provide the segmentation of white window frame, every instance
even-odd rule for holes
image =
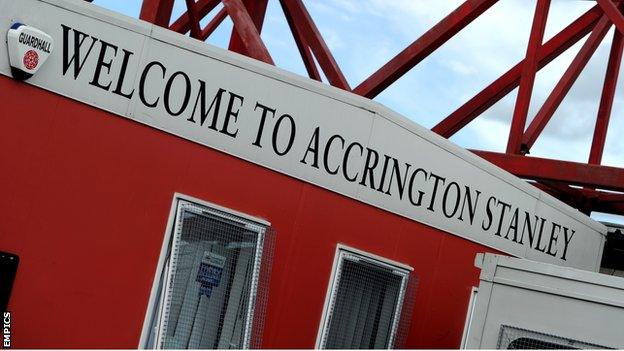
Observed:
[[[324,349],[326,344],[329,326],[329,322],[337,296],[337,292],[339,283],[339,272],[342,268],[344,262],[347,257],[355,257],[359,259],[381,267],[388,268],[401,277],[401,285],[393,318],[390,336],[388,342],[388,349],[391,349],[395,341],[406,293],[409,276],[414,269],[407,265],[367,252],[342,244],[338,244],[337,246],[325,301],[318,331],[316,345],[316,349]]]
[[[469,334],[475,309],[476,299],[478,292],[478,287],[472,287],[469,299],[466,317],[464,327],[463,333],[460,346],[460,349],[465,349],[467,342],[467,338]]]
[[[257,233],[256,251],[254,259],[254,269],[252,279],[243,339],[243,348],[248,349],[250,344],[253,324],[253,319],[259,279],[260,267],[263,251],[263,246],[266,230],[271,225],[267,221],[190,196],[178,193],[174,194],[167,225],[147,308],[139,344],[140,349],[152,348],[161,349],[164,340],[162,319],[166,313],[160,309],[171,301],[171,283],[169,276],[175,267],[175,263],[170,265],[170,258],[175,257],[181,236],[181,226],[175,226],[183,211],[197,212],[201,207],[201,211],[232,221],[237,221],[249,229]],[[239,218],[223,217],[220,211]],[[155,332],[154,342],[150,342],[150,335]],[[165,283],[164,289],[160,288],[161,282]]]

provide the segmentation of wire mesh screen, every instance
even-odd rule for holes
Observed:
[[[343,254],[337,273],[323,340],[321,347],[329,349],[375,349],[390,348],[393,344],[402,307],[401,302],[405,293],[406,276],[407,272],[400,272],[386,265],[379,264],[372,260],[365,259],[354,254]]]
[[[394,342],[393,348],[398,349],[404,349],[410,327],[413,314],[416,293],[419,280],[412,272],[408,277],[407,286],[405,290],[405,296],[403,299],[403,304],[401,310],[399,321]]]
[[[272,269],[272,265],[275,246],[276,231],[271,227],[265,229],[263,247],[260,265],[258,274],[259,278],[257,288],[256,300],[254,307],[252,329],[249,348],[254,349],[260,349],[262,345],[262,339],[267,305],[268,301],[269,291],[270,276]]]
[[[265,282],[259,284],[261,279],[268,280],[268,273],[262,274],[261,259],[263,255],[265,238],[267,232],[266,228],[250,221],[228,213],[181,201],[178,209],[166,279],[167,283],[161,322],[160,347],[178,349],[215,349],[237,349],[248,348],[252,343],[253,322],[263,317],[266,289],[257,294],[259,285],[264,290],[269,285]],[[261,315],[253,319],[254,309],[258,309]],[[255,304],[258,298],[262,299],[260,305]]]
[[[537,332],[509,326],[502,325],[500,331],[497,348],[500,349],[612,349],[607,347],[555,335]]]

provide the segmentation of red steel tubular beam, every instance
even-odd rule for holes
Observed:
[[[187,10],[188,15],[189,19],[190,31],[191,37],[199,39],[201,35],[201,30],[199,21],[201,21],[197,14],[196,5],[195,0],[186,0]]]
[[[274,63],[266,47],[263,42],[257,29],[252,19],[246,9],[241,0],[222,0],[223,3],[230,17],[234,23],[234,27],[242,39],[245,44],[248,55],[253,58],[273,65]]]
[[[356,87],[353,92],[371,99],[375,97],[452,37],[493,5],[498,0],[467,0],[464,3],[416,40],[405,49]]]
[[[594,191],[587,193],[589,190],[583,188],[582,192],[587,194],[586,195],[591,201],[592,199],[593,210],[602,212],[611,213],[624,214],[624,194],[614,193],[610,193],[598,191]]]
[[[578,202],[586,199],[590,196],[585,195],[581,190],[577,188],[573,188],[565,184],[553,181],[541,181],[540,183],[550,188],[562,193],[566,193],[576,201]]]
[[[550,4],[550,0],[538,0],[533,21],[526,54],[522,68],[522,72],[512,120],[506,152],[516,154],[520,153],[520,147],[531,99],[534,82],[538,64],[538,53],[542,43]]]
[[[162,27],[168,27],[171,18],[174,2],[174,0],[144,0],[141,8],[140,15],[140,19],[147,21]]]
[[[610,0],[597,0],[598,5],[603,9],[604,13],[608,16],[611,21],[616,27],[619,32],[624,34],[624,17],[616,5]]]
[[[550,181],[563,182],[576,185],[622,192],[624,191],[624,169],[600,165],[593,165],[573,162],[517,155],[506,154],[488,151],[470,150],[477,155],[519,177],[527,179],[532,179],[540,181]]]
[[[579,189],[572,188],[564,184],[550,181],[533,182],[532,185],[543,191],[544,191],[557,198],[563,202],[575,208],[589,216],[595,204],[595,198],[591,198],[582,193]]]
[[[431,130],[442,136],[449,138],[454,134],[473,120],[479,115],[501,99],[519,85],[522,67],[524,60],[516,65],[435,126]],[[602,15],[601,9],[596,5],[569,25],[543,45],[541,47],[539,51],[538,70],[543,67],[570,47],[592,30]]]
[[[599,164],[601,163],[611,112],[613,104],[622,56],[624,46],[624,42],[622,32],[615,30],[604,81],[602,93],[593,136],[588,163],[593,164]]]
[[[222,22],[227,16],[228,16],[226,8],[222,8],[212,20],[208,23],[204,29],[202,29],[200,36],[200,40],[205,41],[214,31]]]
[[[326,44],[308,12],[301,0],[281,0],[282,6],[286,8],[292,17],[294,25],[299,27],[304,35],[308,44],[331,85],[348,91],[352,91],[347,81]]]
[[[522,139],[522,147],[524,152],[528,152],[566,95],[597,48],[611,26],[611,23],[607,16],[603,16],[594,29],[589,37],[580,50],[539,111],[527,129]]]
[[[600,202],[607,202],[614,203],[619,202],[624,205],[624,194],[620,193],[615,193],[595,190],[591,189],[584,188],[582,189],[576,189],[579,191],[588,199],[594,199]]]
[[[201,0],[197,2],[196,1],[195,6],[197,18],[201,19],[213,10],[220,2],[220,0]],[[187,11],[177,19],[174,23],[169,26],[169,29],[179,33],[187,33],[190,29],[190,19],[188,11]]]
[[[610,201],[604,201],[600,199],[597,199],[592,209],[595,211],[607,213],[620,214],[620,215],[624,214],[624,200],[614,201],[608,202]]]
[[[547,192],[568,204],[579,209],[583,212],[589,215],[592,207],[590,203],[593,199],[592,197],[582,192],[580,189],[574,188],[562,183],[550,181],[541,181],[533,185]],[[544,185],[547,189],[542,188],[538,185]]]
[[[624,194],[599,191],[585,188],[583,189],[576,189],[565,185],[561,183],[549,182],[531,183],[536,187],[556,197],[562,201],[574,207],[581,209],[584,213],[588,214],[592,211],[596,211],[617,214],[624,214]]]
[[[262,32],[262,28],[267,8],[268,0],[244,0],[244,5],[254,24],[259,34]],[[234,28],[230,37],[229,50],[243,54],[247,54],[246,47],[244,42],[238,33],[235,28]]]
[[[305,37],[302,32],[296,24],[295,26],[294,20],[288,8],[285,6],[283,0],[281,3],[284,14],[288,24],[290,28],[306,69],[310,78],[315,79],[313,80],[322,81],[316,65],[308,44],[307,43]]]

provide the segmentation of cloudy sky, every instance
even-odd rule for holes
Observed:
[[[431,128],[524,57],[535,5],[535,1],[517,0],[502,0],[375,99],[422,125]],[[385,63],[459,5],[463,1],[447,0],[306,0],[306,5],[351,86],[356,86]],[[587,162],[613,30],[611,29],[579,78],[531,150],[531,155],[580,162]],[[517,90],[515,90],[450,139],[464,147],[504,152]],[[306,72],[277,0],[270,0],[262,36],[277,66],[302,75]],[[602,164],[624,167],[624,83],[620,78]],[[538,72],[529,113],[529,123],[565,70],[582,44],[583,40]],[[592,1],[573,0],[552,0],[545,36],[546,41],[596,3]],[[141,0],[94,0],[95,4],[135,17],[139,14]],[[233,23],[227,18],[207,42],[226,49]],[[186,10],[185,0],[176,0],[174,11],[175,18]],[[594,214],[595,218],[624,223],[624,218]]]

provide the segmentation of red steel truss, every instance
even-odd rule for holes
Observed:
[[[619,0],[597,0],[596,5],[547,41],[542,42],[551,0],[534,0],[535,10],[525,57],[518,63],[433,127],[433,131],[447,138],[453,135],[517,87],[519,87],[505,153],[471,150],[476,154],[518,176],[528,180],[534,185],[586,213],[596,211],[624,215],[624,169],[601,165],[602,158],[624,46],[624,3]],[[498,0],[467,0],[353,89],[349,84],[306,8],[302,0],[279,0],[288,24],[310,79],[321,81],[321,70],[330,85],[373,99],[442,45],[495,4]],[[526,156],[612,26],[616,28],[611,46],[588,162],[582,163]],[[177,19],[172,19],[174,0],[144,0],[139,18],[203,41],[205,41],[228,15],[234,24],[228,49],[270,64],[275,64],[260,35],[264,21],[268,0],[186,0],[187,11]],[[526,124],[535,77],[538,71],[588,34],[585,42],[529,125]],[[199,23],[220,4],[224,5],[203,28]]]

